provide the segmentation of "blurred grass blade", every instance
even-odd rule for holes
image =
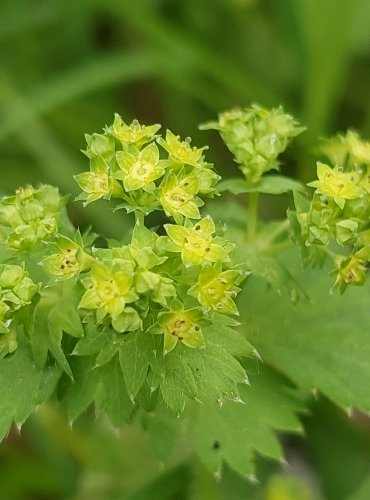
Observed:
[[[270,85],[266,85],[264,81],[256,78],[246,71],[235,66],[226,59],[221,57],[199,42],[192,39],[180,30],[178,26],[175,28],[164,22],[149,9],[143,9],[141,3],[135,4],[122,2],[117,9],[123,16],[124,21],[132,25],[149,39],[153,43],[172,52],[173,56],[192,65],[194,69],[204,73],[213,78],[220,87],[231,92],[235,95],[235,102],[245,104],[252,99],[256,99],[267,104],[279,102],[279,98],[274,92]]]

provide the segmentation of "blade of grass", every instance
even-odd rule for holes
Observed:
[[[305,50],[305,69],[303,93],[303,118],[308,127],[308,132],[304,137],[306,141],[311,141],[315,137],[328,132],[335,113],[337,101],[343,89],[344,79],[349,59],[349,37],[352,20],[357,1],[339,0],[304,0],[296,2],[295,6],[304,40]]]

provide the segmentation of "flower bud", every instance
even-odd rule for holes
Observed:
[[[181,141],[179,136],[174,135],[171,131],[167,130],[165,139],[161,138],[158,139],[158,143],[168,152],[169,158],[183,165],[190,165],[195,167],[201,165],[203,162],[203,151],[209,147],[205,146],[200,148],[191,147],[190,140]]]
[[[92,158],[95,156],[100,156],[104,158],[109,159],[113,157],[115,153],[115,143],[113,137],[105,135],[95,133],[91,135],[86,135],[87,149],[86,154],[87,152],[88,157]]]
[[[237,109],[220,114],[217,122],[213,122],[202,125],[201,129],[215,129],[219,131],[223,140],[234,156],[249,183],[257,183],[265,172],[278,167],[277,156],[285,150],[291,138],[303,132],[304,128],[298,126],[297,122],[289,115],[284,113],[282,107],[269,110],[254,104],[252,107],[244,110]]]
[[[149,126],[145,126],[140,124],[136,119],[128,126],[122,119],[119,114],[115,114],[113,125],[107,131],[120,141],[124,146],[128,144],[133,144],[137,147],[140,148],[145,144],[151,141],[156,137],[156,132],[162,127],[157,124]]]

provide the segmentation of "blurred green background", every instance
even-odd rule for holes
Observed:
[[[237,170],[216,134],[197,131],[198,124],[233,106],[248,106],[253,101],[270,107],[281,104],[309,129],[286,155],[286,171],[306,181],[314,175],[314,150],[318,137],[351,127],[361,132],[365,137],[370,135],[370,2],[365,0],[244,0],[0,0],[0,193],[4,194],[25,183],[47,182],[58,186],[63,193],[78,194],[72,175],[87,169],[87,161],[79,150],[84,147],[84,134],[100,130],[118,111],[127,121],[136,118],[145,123],[158,122],[184,137],[192,136],[195,144],[212,146],[207,156],[223,175],[237,175]],[[51,406],[43,410],[24,430],[21,438],[14,432],[0,449],[0,499],[72,499],[221,498],[212,493],[212,481],[197,463],[202,487],[190,487],[187,469],[176,467],[168,473],[152,456],[143,436],[142,448],[133,453],[135,429],[117,441],[111,432],[99,429],[88,418],[81,435],[70,430]],[[346,469],[344,484],[354,484],[359,471],[370,469],[367,425],[353,428],[325,402],[315,406],[307,429],[312,443],[304,452],[324,498],[342,499],[326,448],[334,436],[321,430],[317,415],[322,414],[324,426],[336,425],[359,459],[350,468],[345,460],[346,448],[339,445],[335,451],[337,470]],[[104,201],[82,211],[81,204],[70,204],[70,214],[77,224],[93,223],[95,228],[109,236],[119,236],[127,223],[122,213],[112,215]],[[227,473],[223,485],[227,498],[296,499],[294,479],[282,489],[291,496],[272,496],[268,487],[250,489],[248,483]],[[280,475],[267,480],[277,485],[270,491],[279,491]],[[300,441],[292,444],[294,450],[304,447]],[[128,446],[132,455],[129,461],[124,452]],[[263,464],[262,469],[269,471],[276,466]],[[363,497],[368,499],[369,483]]]
[[[87,162],[79,151],[85,145],[84,133],[98,131],[112,120],[115,111],[128,120],[136,118],[144,122],[159,122],[185,137],[192,136],[196,144],[208,143],[212,146],[207,156],[221,172],[235,175],[237,171],[215,134],[196,131],[198,124],[233,106],[248,106],[252,101],[268,106],[281,104],[309,128],[289,154],[290,170],[304,180],[311,179],[315,164],[308,154],[320,136],[352,126],[365,134],[370,134],[370,103],[368,90],[370,78],[370,3],[366,0],[182,0],[73,0],[1,0],[0,33],[0,181],[1,191],[8,192],[23,183],[41,181],[57,184],[64,193],[78,193],[71,174],[87,169]],[[97,226],[115,235],[120,223],[120,216],[106,218],[105,203],[91,207],[82,214],[81,205],[76,204],[71,207],[80,223],[93,220]]]

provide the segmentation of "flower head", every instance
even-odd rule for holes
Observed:
[[[74,178],[83,192],[75,199],[80,200],[86,200],[84,206],[101,198],[119,197],[122,193],[122,189],[118,181],[112,178],[109,171],[109,164],[101,157],[92,158],[91,165],[91,171],[82,173],[74,176]]]
[[[338,264],[338,268],[335,272],[337,276],[333,289],[337,287],[342,294],[348,285],[363,285],[366,279],[366,268],[365,263],[362,259],[355,255],[350,256],[350,257],[342,259]]]
[[[203,151],[209,147],[205,146],[201,148],[191,147],[191,141],[189,137],[185,141],[181,141],[180,136],[175,136],[171,131],[167,130],[165,139],[161,138],[158,138],[158,143],[168,152],[170,159],[183,165],[190,165],[195,167],[201,165],[203,162]]]
[[[304,129],[298,125],[291,115],[284,113],[282,107],[267,109],[256,104],[246,109],[236,109],[219,114],[218,122],[212,122],[201,125],[201,129],[214,129],[218,130],[225,143],[234,156],[248,182],[257,183],[265,171],[278,168],[277,158],[286,148],[291,138],[301,133]]]
[[[151,141],[156,137],[156,132],[162,127],[157,124],[149,126],[141,125],[138,120],[133,120],[131,124],[127,125],[122,119],[119,114],[115,114],[113,125],[106,131],[110,133],[124,145],[128,144],[132,144],[139,148],[140,148],[145,144]]]
[[[345,200],[353,200],[361,197],[362,191],[358,184],[358,176],[356,172],[344,172],[338,167],[332,168],[325,164],[318,162],[317,165],[317,170],[318,180],[310,183],[307,185],[315,188],[319,194],[322,194],[334,199],[335,203],[342,209],[344,208]]]
[[[96,310],[98,323],[102,321],[106,315],[110,315],[112,319],[118,318],[124,311],[126,304],[135,301],[138,297],[132,287],[134,278],[134,268],[132,262],[121,259],[114,259],[111,263],[111,268],[101,262],[95,262],[91,269],[91,276],[83,279],[83,284],[87,289],[80,301],[79,307],[85,309]]]
[[[211,218],[207,216],[194,225],[190,223],[187,227],[168,224],[164,226],[169,237],[175,245],[175,251],[181,252],[181,256],[183,263],[187,266],[199,265],[206,261],[211,262],[224,261],[228,260],[228,255],[234,247],[232,244],[221,238],[213,236],[215,232],[215,224]]]
[[[131,148],[130,151],[118,151],[116,157],[119,169],[115,174],[115,178],[123,181],[125,191],[133,191],[141,188],[150,193],[155,189],[154,181],[161,177],[165,171],[165,166],[167,162],[163,160],[159,160],[159,153],[158,148],[155,144],[151,144],[140,150],[136,148]]]
[[[194,175],[189,175],[181,174],[177,175],[173,172],[170,172],[161,190],[160,201],[167,216],[173,216],[177,222],[181,222],[181,218],[177,217],[181,215],[188,218],[196,219],[200,218],[199,206],[203,205],[202,199],[195,197],[199,190],[199,183],[198,178]]]
[[[200,273],[197,284],[192,287],[188,293],[196,297],[198,301],[205,309],[217,311],[224,314],[238,314],[237,308],[233,299],[234,299],[240,290],[235,283],[240,281],[241,275],[241,271],[230,269],[222,272],[222,265],[217,264],[214,267],[209,265],[204,267]]]
[[[91,256],[84,252],[82,246],[82,242],[78,243],[63,235],[58,235],[55,240],[55,245],[58,252],[49,256],[42,260],[40,264],[45,268],[48,273],[62,280],[72,278],[89,267],[94,260]]]
[[[168,312],[160,313],[158,317],[158,321],[161,331],[164,335],[164,350],[165,354],[169,352],[175,348],[178,342],[181,342],[187,346],[193,348],[204,346],[204,338],[202,330],[199,324],[203,314],[197,309],[184,310],[179,307],[177,310]]]
[[[370,141],[363,141],[359,135],[355,132],[351,130],[347,132],[346,138],[346,142],[348,150],[356,164],[361,164],[370,165]]]

